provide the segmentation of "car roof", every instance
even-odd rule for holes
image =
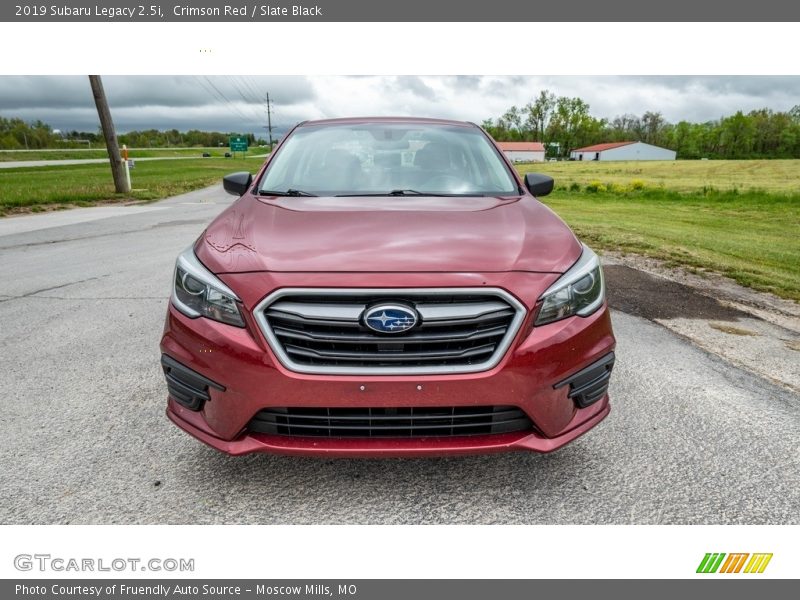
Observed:
[[[304,121],[297,126],[299,127],[325,125],[358,124],[371,123],[398,123],[417,124],[440,125],[458,126],[467,127],[477,127],[473,123],[461,121],[433,118],[412,117],[351,117],[347,118],[338,118]]]

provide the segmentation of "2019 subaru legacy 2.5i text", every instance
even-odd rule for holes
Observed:
[[[585,433],[609,414],[608,386],[615,346],[599,260],[554,213],[536,199],[552,191],[553,179],[532,173],[521,179],[490,137],[474,124],[430,119],[366,118],[303,122],[286,135],[257,174],[237,173],[224,178],[224,189],[238,196],[177,259],[161,350],[169,394],[167,415],[180,428],[220,451],[236,455],[260,451],[307,455],[410,456],[525,450],[549,453]]]

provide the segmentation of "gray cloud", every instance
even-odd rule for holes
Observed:
[[[159,105],[177,107],[216,104],[226,97],[232,101],[254,104],[262,104],[268,91],[274,96],[281,96],[285,104],[293,104],[314,98],[314,90],[309,80],[302,77],[218,76],[103,76],[103,82],[110,102],[116,107],[134,107]],[[87,77],[79,76],[0,76],[0,109],[91,106],[92,100]]]
[[[448,83],[453,87],[457,89],[469,89],[473,90],[479,88],[483,79],[481,76],[473,75],[458,75],[445,78]]]
[[[268,91],[276,107],[274,125],[284,131],[297,120],[295,106],[316,100],[315,91],[309,80],[303,77],[219,76],[104,76],[103,82],[119,131],[151,128],[184,130],[194,128],[260,132],[267,121],[265,97]],[[27,120],[40,119],[59,129],[94,130],[99,126],[87,76],[7,76],[0,78],[0,115],[17,116]]]
[[[787,110],[800,101],[800,76],[477,76],[432,76],[289,77],[239,76],[106,76],[104,83],[119,131],[148,128],[185,130],[194,128],[262,133],[266,120],[264,97],[268,91],[274,102],[273,123],[280,133],[302,119],[360,115],[418,115],[479,121],[502,114],[511,104],[524,105],[545,88],[559,95],[579,96],[588,101],[595,116],[611,118],[622,113],[642,114],[645,110],[661,111],[669,121],[687,120],[704,121],[732,113],[766,107],[775,110]],[[98,122],[86,76],[0,76],[0,115],[31,120],[40,119],[61,130],[96,130]]]
[[[429,86],[418,76],[398,76],[394,82],[393,88],[402,91],[408,91],[424,99],[432,101],[436,101],[436,92]]]

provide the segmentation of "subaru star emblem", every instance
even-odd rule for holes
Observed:
[[[404,332],[414,327],[418,320],[417,313],[412,308],[398,305],[377,305],[364,312],[364,322],[366,326],[375,331],[381,333],[399,333]]]

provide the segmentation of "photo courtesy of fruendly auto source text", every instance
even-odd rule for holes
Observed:
[[[332,597],[342,600],[516,598],[532,594],[783,598],[795,595],[800,566],[800,71],[797,60],[800,7],[779,2],[651,5],[624,0],[595,3],[322,0],[312,3],[64,1],[0,6],[0,382],[0,596],[33,600]]]

